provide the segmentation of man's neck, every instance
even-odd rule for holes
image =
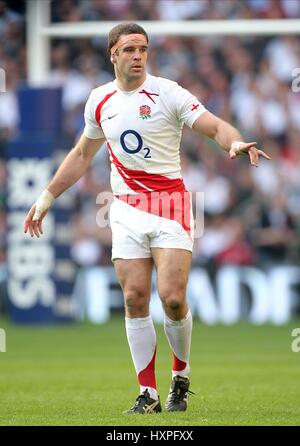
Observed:
[[[128,79],[121,78],[117,76],[116,77],[117,84],[120,89],[124,91],[131,91],[136,89],[140,87],[145,81],[146,77],[146,72],[141,78],[128,80]]]

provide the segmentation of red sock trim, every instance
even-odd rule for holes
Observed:
[[[156,349],[156,347],[152,358],[150,362],[145,369],[138,373],[138,380],[140,385],[146,387],[150,387],[156,389],[155,368]]]
[[[173,354],[174,360],[172,370],[175,371],[181,371],[185,369],[187,365],[187,363],[178,359],[174,353]]]

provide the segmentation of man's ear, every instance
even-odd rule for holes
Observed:
[[[115,56],[113,53],[110,58],[111,62],[114,63],[115,63]]]

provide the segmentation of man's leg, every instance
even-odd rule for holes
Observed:
[[[190,367],[189,363],[192,327],[192,316],[186,302],[186,289],[191,262],[191,252],[180,249],[170,249],[152,248],[152,253],[157,271],[157,280],[158,292],[162,302],[165,314],[164,329],[171,348],[173,352],[172,383],[169,396],[166,405],[167,410],[186,410],[187,404],[187,394],[189,387],[189,379]],[[182,397],[178,399],[176,394]]]
[[[149,313],[149,304],[151,292],[151,283],[153,260],[145,257],[140,259],[115,259],[114,264],[117,277],[123,290],[125,307],[125,320],[127,337],[131,352],[140,387],[140,394],[146,395],[146,400],[137,401],[141,405],[132,409],[131,412],[150,412],[160,411],[156,404],[158,397],[156,388],[155,369],[156,341],[156,335],[152,319]]]

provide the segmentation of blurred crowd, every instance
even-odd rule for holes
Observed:
[[[246,156],[233,161],[212,141],[185,128],[183,135],[181,157],[183,175],[187,188],[193,192],[204,191],[205,232],[195,243],[194,262],[201,265],[250,264],[275,262],[288,263],[299,262],[300,252],[299,240],[300,226],[300,150],[300,40],[298,36],[262,37],[254,36],[240,37],[150,37],[150,48],[148,72],[174,80],[195,94],[208,110],[238,127],[246,141],[257,141],[259,146],[273,158],[271,162],[261,160],[259,169],[251,167]],[[300,1],[294,0],[53,0],[52,5],[52,22],[98,20],[164,20],[280,18],[300,18]],[[106,40],[102,38],[86,39],[56,39],[52,41],[51,66],[48,85],[62,87],[64,112],[63,130],[66,141],[66,153],[83,129],[83,107],[91,89],[112,79],[113,71],[107,55]],[[26,46],[24,2],[7,2],[0,0],[0,66],[6,70],[7,78],[6,93],[1,93],[0,108],[0,262],[5,262],[5,192],[4,143],[18,128],[17,87],[26,81]],[[74,233],[72,256],[78,265],[110,264],[111,231],[97,227],[95,216],[97,212],[96,197],[99,192],[109,190],[109,158],[105,147],[96,156],[92,168],[72,189],[77,203],[72,222]]]

